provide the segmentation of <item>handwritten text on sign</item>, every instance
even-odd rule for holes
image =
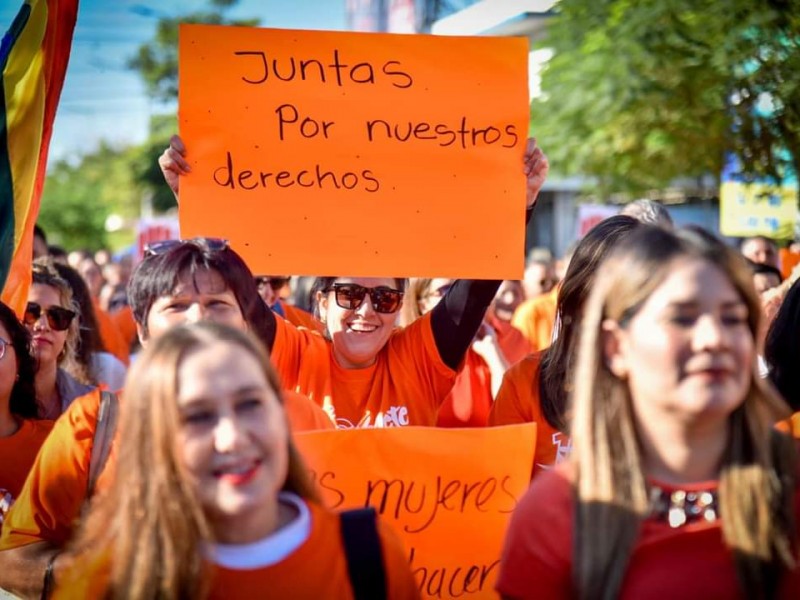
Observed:
[[[348,430],[304,433],[295,436],[301,453],[313,472],[326,504],[336,509],[374,506],[403,539],[422,595],[430,598],[493,597],[493,587],[498,573],[502,542],[511,513],[529,484],[536,434],[535,423],[495,428],[467,429],[404,428]]]
[[[180,132],[188,148],[192,174],[181,181],[180,227],[184,236],[209,235],[227,237],[256,272],[356,276],[442,276],[486,278],[518,278],[522,272],[525,198],[522,160],[527,132],[527,40],[512,38],[469,38],[281,30],[195,25],[180,26]]]

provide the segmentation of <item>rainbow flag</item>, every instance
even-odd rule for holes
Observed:
[[[10,28],[0,43],[0,177],[0,285],[2,300],[21,314],[25,304],[30,283],[33,230],[38,214],[53,123],[67,67],[78,7],[78,0],[25,0]]]

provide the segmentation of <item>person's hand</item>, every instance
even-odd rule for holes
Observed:
[[[535,205],[540,191],[546,179],[549,169],[549,163],[547,157],[537,144],[535,138],[528,138],[524,159],[524,172],[527,178],[526,195],[526,208],[530,209]]]
[[[158,162],[165,180],[173,192],[177,201],[179,189],[180,177],[192,171],[185,158],[186,150],[181,138],[177,135],[173,135],[170,139],[170,145],[159,157]]]

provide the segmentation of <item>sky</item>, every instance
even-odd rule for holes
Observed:
[[[63,159],[75,161],[83,154],[93,151],[102,139],[121,145],[142,142],[146,137],[150,115],[164,109],[149,101],[138,74],[126,67],[127,60],[136,53],[139,46],[153,37],[159,17],[186,14],[209,7],[205,0],[80,0],[79,10],[69,65],[56,118],[50,150],[50,161]],[[283,28],[345,30],[345,0],[241,0],[226,14],[232,18],[261,18],[261,26]],[[22,3],[22,0],[0,0],[0,30],[5,33]]]

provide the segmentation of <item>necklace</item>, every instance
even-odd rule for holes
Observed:
[[[718,501],[716,489],[701,491],[667,490],[653,484],[650,488],[650,506],[649,517],[658,520],[667,522],[671,528],[678,528],[686,524],[701,521],[712,522],[718,519]]]

